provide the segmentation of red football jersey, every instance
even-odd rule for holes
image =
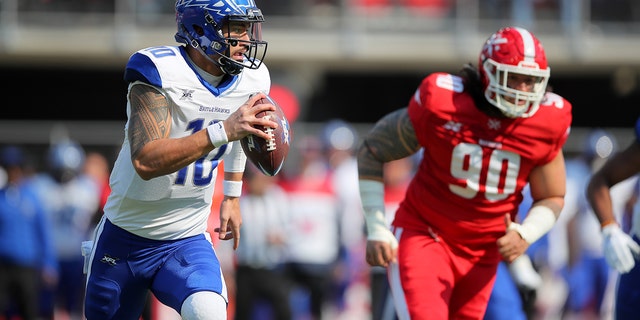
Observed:
[[[497,239],[505,234],[504,215],[509,212],[514,219],[522,197],[521,193],[533,168],[551,161],[561,150],[568,136],[572,118],[570,102],[553,93],[547,93],[537,112],[530,118],[493,118],[480,111],[469,94],[465,92],[462,78],[444,73],[435,73],[424,78],[409,104],[408,111],[419,142],[424,149],[424,154],[417,172],[408,188],[406,197],[395,216],[394,225],[402,228],[426,231],[430,229],[452,245],[474,256],[484,256],[490,259],[499,259],[496,244]]]

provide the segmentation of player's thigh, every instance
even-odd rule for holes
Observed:
[[[448,319],[448,306],[454,284],[454,275],[451,269],[449,248],[441,241],[435,241],[433,237],[425,233],[421,233],[404,229],[399,236],[398,261],[398,274],[391,270],[389,274],[393,293],[396,304],[404,302],[405,306],[397,306],[400,311],[405,308],[413,319]],[[402,292],[398,292],[394,284],[399,281]],[[404,294],[404,301],[398,299],[399,294]]]
[[[480,319],[484,315],[493,287],[497,270],[498,262],[473,262],[467,258],[459,256],[455,258],[461,274],[458,276],[450,302],[450,318],[463,319]]]
[[[615,308],[615,318],[620,320],[625,319],[638,319],[638,313],[640,302],[640,264],[637,263],[635,267],[628,273],[620,275],[617,280],[618,281],[617,286]]]
[[[134,263],[130,259],[136,256],[135,251],[136,244],[131,241],[132,237],[123,230],[108,223],[100,231],[95,245],[94,252],[89,270],[85,298],[85,312],[88,320],[97,319],[137,319],[143,310],[150,281],[144,276],[134,276],[134,274],[140,274],[144,271],[154,269],[153,260],[144,260],[149,263],[136,263],[146,267],[142,269],[133,268]]]
[[[187,297],[196,292],[209,291],[219,294],[227,301],[227,293],[219,261],[210,243],[204,236],[201,235],[175,242],[168,250],[172,251],[162,267],[157,273],[152,285],[152,291],[161,302],[179,312],[184,301]]]

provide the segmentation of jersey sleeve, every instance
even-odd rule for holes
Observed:
[[[139,52],[137,52],[131,56],[125,68],[124,79],[128,84],[136,81],[140,81],[158,87],[162,87],[162,81],[156,66],[150,57]]]
[[[417,129],[428,125],[428,118],[436,111],[433,106],[447,106],[451,104],[455,96],[461,97],[464,90],[463,80],[457,76],[441,72],[437,72],[429,75],[424,78],[409,101],[408,109],[408,113],[413,126]],[[423,130],[416,130],[416,136],[419,142],[423,146],[428,146],[427,139],[428,141],[427,131]],[[469,98],[463,98],[465,101],[460,103],[467,105],[473,101]]]
[[[572,107],[571,103],[562,97],[554,93],[548,92],[545,96],[539,111],[543,123],[554,124],[558,125],[549,125],[548,128],[554,130],[551,136],[555,137],[554,146],[548,156],[544,159],[543,163],[547,163],[554,159],[562,149],[566,142],[570,133],[572,120]]]

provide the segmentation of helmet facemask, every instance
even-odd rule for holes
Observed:
[[[521,65],[515,66],[497,63],[491,59],[488,59],[482,64],[489,81],[485,93],[486,99],[506,116],[511,118],[524,117],[530,117],[537,111],[545,93],[550,73],[549,68],[542,70],[535,68],[522,67]],[[508,86],[509,75],[515,74],[530,76],[534,78],[532,89],[530,92],[526,91],[522,91]]]
[[[218,57],[218,65],[222,68],[224,72],[233,75],[239,74],[243,68],[258,69],[262,63],[266,54],[267,46],[267,42],[262,41],[261,23],[253,23],[249,22],[249,26],[246,30],[250,40],[243,40],[236,37],[233,33],[234,25],[239,24],[247,24],[246,20],[235,20],[230,17],[226,25],[219,32],[224,41],[223,43],[217,42],[213,44],[213,49],[216,53]],[[242,61],[235,60],[231,56],[231,47],[244,46],[246,51],[243,54],[244,57]]]

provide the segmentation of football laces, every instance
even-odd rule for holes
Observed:
[[[267,151],[271,151],[276,150],[277,147],[273,131],[275,130],[269,126],[265,131],[270,137],[270,138],[267,142]]]
[[[268,134],[270,137],[270,138],[267,142],[267,151],[273,151],[277,148],[275,139],[274,134],[274,129],[270,127],[266,127],[264,130],[264,132]],[[271,119],[271,115],[267,115],[263,117],[270,120]]]

